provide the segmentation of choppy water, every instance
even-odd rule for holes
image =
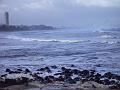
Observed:
[[[95,69],[100,72],[110,71],[114,73],[119,73],[120,75],[120,29],[114,30],[115,29],[107,30],[101,30],[77,29],[61,29],[57,30],[45,30],[41,31],[37,30],[30,31],[26,31],[6,32],[0,32],[0,67],[1,69],[5,67],[21,66],[25,66],[30,67],[28,66],[47,65],[59,65],[63,64],[65,65],[74,64],[78,67],[80,68]]]

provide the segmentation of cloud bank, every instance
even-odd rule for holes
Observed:
[[[11,24],[39,24],[58,25],[63,25],[61,26],[70,25],[76,25],[91,24],[91,25],[96,23],[101,24],[116,24],[114,23],[120,24],[120,0],[0,0],[0,13],[2,12],[9,11],[10,13]]]
[[[90,7],[92,6],[101,7],[120,7],[120,0],[71,0],[72,4],[74,5],[78,5],[82,6],[80,5]]]
[[[42,10],[46,10],[52,8],[52,9],[55,8],[61,8],[65,6],[76,7],[120,7],[120,0],[8,0],[10,1],[6,0],[0,0],[0,8],[5,10],[7,9],[11,9],[17,11],[21,9],[32,9],[36,10],[34,9],[38,10],[38,9]]]

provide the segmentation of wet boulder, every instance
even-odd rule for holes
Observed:
[[[93,76],[94,75],[96,71],[94,70],[90,70],[90,75]]]
[[[83,83],[89,81],[87,78],[81,78],[81,82]]]
[[[108,87],[111,89],[116,90],[120,90],[120,83],[119,85],[114,85]]]
[[[65,67],[61,67],[61,70],[64,71],[67,69]]]
[[[37,71],[42,71],[50,73],[52,72],[49,67],[47,67],[43,68],[37,69]]]
[[[66,79],[66,82],[70,84],[76,84],[76,81],[70,77]]]
[[[29,78],[25,77],[20,77],[22,78],[21,82],[22,84],[27,83],[29,82]]]
[[[75,65],[73,64],[71,64],[71,67],[75,67]]]
[[[98,73],[95,75],[94,76],[95,79],[100,79],[102,75]]]
[[[66,69],[61,73],[64,73],[62,74],[66,76],[64,77],[68,77],[73,75],[72,70],[70,69]]]
[[[0,77],[6,77],[8,75],[6,74],[2,75]]]
[[[103,75],[105,78],[112,79],[113,78],[113,74],[110,72],[108,72]]]
[[[58,76],[60,77],[56,78],[56,81],[65,81],[65,77],[63,76]]]
[[[22,72],[24,70],[20,69],[17,69],[17,71]]]
[[[73,69],[72,72],[73,74],[78,75],[80,74],[80,71],[76,69]]]
[[[6,69],[6,73],[7,71],[9,74],[18,73],[22,73],[19,71],[13,71],[9,69]]]
[[[7,68],[6,71],[7,72],[11,72],[11,70]]]
[[[110,83],[109,79],[106,79],[101,82],[105,85],[110,85]]]
[[[92,80],[98,83],[101,84],[103,83],[101,82],[100,77],[96,77],[98,76],[94,77],[94,80]]]
[[[88,70],[84,70],[80,72],[80,75],[83,76],[89,76],[89,71]]]
[[[4,87],[5,86],[5,82],[3,78],[0,77],[0,87]]]
[[[52,72],[49,67],[45,67],[46,71],[49,73],[51,73]]]
[[[8,86],[13,85],[17,85],[17,83],[16,79],[5,79],[5,85]]]
[[[113,74],[112,78],[120,81],[120,76],[119,75]]]
[[[53,83],[54,79],[54,76],[46,76],[44,79],[46,83]]]
[[[38,75],[37,80],[39,80],[42,84],[44,82],[44,78],[43,78],[39,76]]]
[[[74,80],[76,81],[80,81],[82,79],[79,77],[75,77]]]
[[[34,77],[35,78],[39,77],[37,73],[33,73],[35,74],[31,74],[33,78]]]
[[[54,65],[50,67],[53,69],[57,69],[57,67],[58,66]]]
[[[57,75],[63,75],[63,73],[55,73],[54,75],[56,76]]]
[[[26,74],[32,72],[28,69],[25,69],[25,72]]]
[[[115,85],[117,82],[115,80],[111,80],[110,83],[110,85]]]

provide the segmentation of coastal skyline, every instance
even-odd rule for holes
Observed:
[[[5,13],[3,12],[8,11],[10,14],[10,23],[16,25],[24,24],[25,25],[45,24],[55,26],[84,26],[93,26],[93,25],[97,26],[101,25],[105,26],[116,25],[120,26],[120,10],[119,12],[120,6],[120,1],[118,0],[9,0],[0,0],[0,14]],[[0,18],[4,18],[2,17],[4,16],[0,17]]]

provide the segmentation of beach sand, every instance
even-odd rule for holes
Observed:
[[[76,85],[70,85],[56,84],[41,84],[34,82],[28,84],[28,86],[24,85],[16,85],[10,86],[3,88],[0,89],[1,90],[118,90],[116,89],[111,89],[106,85],[102,85],[95,82],[89,81],[91,82],[85,82],[84,84]]]

